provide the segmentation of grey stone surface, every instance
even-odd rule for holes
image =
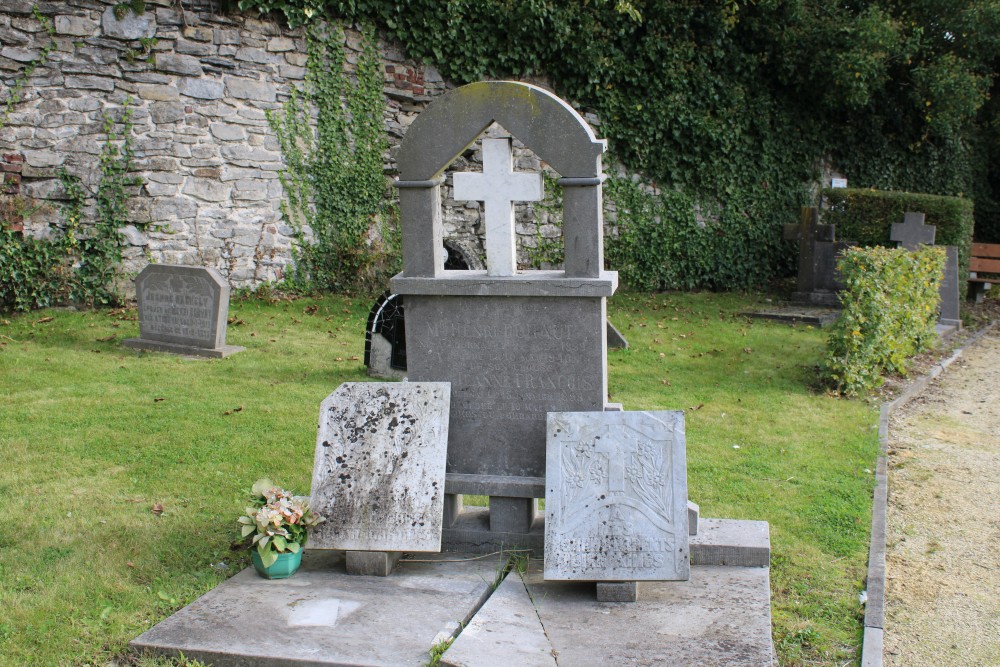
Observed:
[[[220,81],[213,79],[201,78],[197,79],[193,78],[184,78],[178,84],[178,89],[180,94],[193,98],[207,100],[216,100],[224,97],[224,84]]]
[[[611,296],[618,287],[617,273],[605,271],[595,278],[566,278],[562,271],[528,271],[512,276],[499,278],[487,277],[485,271],[447,271],[435,278],[398,275],[391,279],[392,291],[398,294],[417,294],[447,296],[518,296],[547,297],[551,296],[600,297]]]
[[[157,26],[156,16],[152,11],[137,15],[131,11],[127,11],[121,21],[115,17],[114,7],[109,7],[101,14],[101,25],[105,37],[131,41],[139,39],[152,37],[156,34]]]
[[[442,657],[441,666],[450,667],[557,667],[552,648],[521,578],[517,573],[511,572],[458,636]]]
[[[607,345],[609,349],[629,349],[629,343],[617,328],[608,319],[607,324]]]
[[[456,297],[406,295],[407,374],[411,381],[451,381],[452,399],[447,472],[465,474],[537,478],[545,475],[545,422],[547,412],[602,410],[607,396],[605,325],[605,302],[602,298]]]
[[[625,582],[596,582],[596,600],[600,602],[636,602],[639,598],[639,582],[635,581],[629,581]]]
[[[398,551],[346,551],[346,569],[349,574],[367,576],[389,576],[401,558],[402,553]]]
[[[905,212],[903,223],[892,223],[891,228],[890,239],[899,243],[899,247],[912,251],[917,250],[920,245],[934,245],[936,231],[936,227],[924,224],[925,214],[918,212]]]
[[[403,379],[406,375],[406,371],[397,369],[391,367],[392,344],[381,335],[376,334],[371,337],[371,344],[367,374],[372,377],[388,379]]]
[[[849,246],[835,241],[835,226],[819,223],[819,209],[815,207],[802,207],[800,215],[800,222],[796,225],[785,225],[783,237],[787,240],[797,240],[799,248],[796,291],[793,295],[793,301],[812,305],[834,306],[838,304],[836,294],[842,287],[836,263],[839,254]]]
[[[631,604],[595,601],[595,583],[544,581],[538,563],[533,562],[524,578],[539,617],[560,664],[575,667],[605,667],[609,665],[724,665],[728,667],[758,667],[774,664],[771,636],[769,568],[693,567],[690,580],[682,582],[643,582],[640,598]]]
[[[446,383],[362,383],[344,383],[321,404],[311,492],[312,507],[328,520],[311,531],[310,546],[314,548],[385,551],[440,551],[444,496],[444,470],[449,428],[450,386]]]
[[[939,322],[944,325],[961,328],[960,309],[960,288],[958,248],[954,246],[945,246],[946,252],[946,262],[942,279],[939,290],[941,301]]]
[[[779,306],[753,311],[740,312],[739,315],[759,319],[767,319],[796,324],[806,324],[822,328],[835,322],[841,311],[834,308],[808,307],[801,306]]]
[[[136,277],[136,290],[139,315],[140,339],[127,339],[123,344],[130,347],[189,353],[169,348],[174,346],[196,350],[221,352],[207,356],[225,356],[227,323],[229,300],[229,286],[217,271],[209,268],[158,264],[150,264]]]
[[[688,522],[688,533],[690,537],[698,534],[699,526],[700,509],[698,505],[690,501],[687,502]]]
[[[690,572],[684,420],[683,412],[677,411],[635,412],[553,412],[548,415],[546,479],[545,579],[594,581],[685,580]]]
[[[401,562],[392,577],[349,576],[344,570],[344,554],[331,551],[311,551],[307,548],[300,571],[285,580],[264,580],[250,568],[233,577],[132,641],[132,647],[175,656],[182,652],[188,659],[198,659],[217,667],[328,666],[417,666],[426,664],[430,647],[458,633],[461,624],[467,623],[489,595],[490,586],[500,565],[498,557],[452,563],[457,557],[424,556],[420,559],[440,562]]]
[[[132,349],[168,353],[185,356],[195,356],[209,358],[224,358],[247,349],[241,346],[225,345],[217,348],[205,348],[187,345],[180,345],[157,341],[146,340],[139,338],[131,338],[123,341],[121,345]]]
[[[527,498],[496,496],[490,496],[489,501],[489,510],[490,530],[494,532],[529,532],[537,517],[537,500],[533,498]]]
[[[193,56],[177,54],[165,54],[161,53],[156,56],[156,67],[159,71],[194,77],[203,75],[203,69],[198,58]]]
[[[770,548],[769,523],[761,521],[700,518],[698,533],[690,537],[689,544],[692,565],[708,566],[769,567]]]

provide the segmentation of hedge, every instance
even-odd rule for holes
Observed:
[[[973,202],[965,198],[914,193],[849,188],[845,189],[823,189],[822,195],[826,205],[822,222],[836,225],[837,240],[852,241],[866,247],[877,246],[895,247],[896,243],[890,240],[892,223],[902,223],[906,211],[921,212],[926,216],[925,223],[936,227],[935,246],[954,245],[959,249],[959,276],[967,276],[974,228]],[[961,297],[965,296],[967,284],[965,280],[960,280]]]
[[[883,373],[906,373],[907,359],[930,346],[937,338],[935,327],[940,299],[939,288],[946,255],[942,247],[925,247],[913,252],[900,249],[874,247],[848,249],[838,264],[845,286],[839,296],[843,308],[841,316],[831,328],[827,344],[826,369],[829,379],[839,392],[850,395],[862,393],[881,385]]]

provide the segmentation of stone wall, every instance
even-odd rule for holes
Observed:
[[[123,271],[132,275],[150,261],[216,267],[236,287],[251,287],[263,281],[280,280],[291,257],[292,230],[282,220],[279,207],[283,194],[278,177],[282,164],[277,142],[264,113],[281,105],[292,86],[302,86],[307,52],[301,31],[289,31],[279,23],[216,13],[211,3],[184,2],[184,12],[174,0],[148,0],[145,13],[116,18],[112,1],[78,0],[33,3],[26,0],[5,0],[0,9],[0,77],[7,91],[28,64],[37,60],[50,35],[33,15],[33,6],[53,22],[55,47],[45,65],[37,68],[25,87],[23,97],[0,130],[0,166],[7,193],[19,193],[45,205],[23,222],[26,233],[43,236],[61,222],[58,205],[65,196],[57,176],[60,167],[80,177],[91,190],[96,183],[105,116],[120,117],[125,103],[132,105],[138,175],[144,183],[129,200],[131,221],[155,223],[156,229],[143,233],[132,224],[124,230],[128,240]],[[387,184],[395,174],[393,155],[406,129],[427,102],[451,87],[433,68],[406,59],[398,47],[382,41],[386,100],[385,123],[391,146],[385,161]],[[443,213],[446,242],[476,268],[482,264],[482,230],[479,203],[453,201],[448,178]],[[529,265],[528,251],[542,239],[559,240],[561,233],[557,219],[530,205],[518,206],[519,262]],[[349,28],[345,32],[349,68],[360,48],[360,33]],[[479,153],[474,147],[458,159],[453,169],[478,168]],[[542,165],[529,151],[517,151],[518,169],[539,169]]]

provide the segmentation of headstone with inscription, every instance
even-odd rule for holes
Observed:
[[[601,158],[606,146],[568,104],[541,88],[516,82],[479,82],[455,89],[428,106],[409,128],[397,155],[404,268],[391,282],[392,291],[405,296],[407,367],[410,381],[446,381],[452,384],[452,406],[449,432],[444,540],[446,548],[487,551],[516,546],[542,549],[544,535],[536,500],[544,496],[546,414],[551,411],[604,411],[607,394],[606,355],[606,298],[615,292],[618,274],[603,270],[602,173]],[[563,271],[519,271],[512,262],[513,225],[511,203],[541,197],[540,176],[511,172],[509,139],[486,143],[484,172],[457,178],[458,196],[486,202],[488,271],[447,271],[440,257],[442,226],[440,188],[444,170],[495,121],[560,174],[563,189],[565,266]],[[461,494],[489,495],[489,514],[462,510]]]
[[[142,270],[136,279],[136,291],[139,315],[140,337],[122,341],[125,347],[208,357],[227,357],[246,348],[225,344],[230,290],[228,284],[214,268],[151,264]]]
[[[688,512],[683,411],[622,412],[550,413],[548,419],[548,445],[546,475],[545,579],[617,582],[688,579],[690,573]]]
[[[344,383],[321,403],[311,491],[311,507],[327,520],[312,531],[309,547],[324,549],[342,549],[351,552],[380,552],[398,555],[402,551],[438,552],[441,548],[441,540],[450,395],[448,383],[405,382],[401,383]]]

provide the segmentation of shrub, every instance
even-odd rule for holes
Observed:
[[[850,395],[862,393],[881,385],[883,372],[905,373],[907,359],[928,347],[936,338],[935,325],[939,300],[939,286],[945,262],[945,250],[939,247],[926,247],[912,253],[903,249],[874,248],[850,248],[838,264],[846,287],[839,295],[843,308],[842,314],[832,328],[829,336],[825,363],[828,376],[838,391]]]
[[[823,222],[835,225],[838,240],[853,241],[863,246],[895,246],[890,237],[892,223],[902,223],[906,211],[922,212],[926,215],[925,223],[937,227],[935,245],[956,245],[959,253],[959,275],[967,277],[974,224],[972,201],[963,198],[915,193],[854,189],[826,189],[822,193],[827,205]],[[963,279],[960,283],[961,294],[964,298],[967,284]]]

